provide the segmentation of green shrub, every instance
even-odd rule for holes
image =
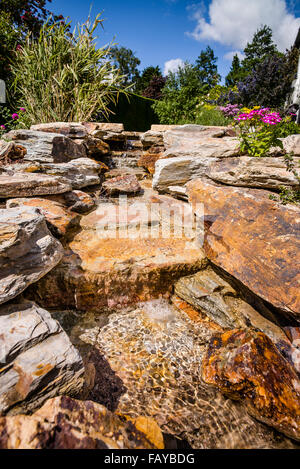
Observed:
[[[212,106],[203,105],[198,107],[197,110],[196,114],[195,123],[200,125],[215,126],[226,126],[232,124],[232,119],[225,117],[224,114],[217,109]]]
[[[78,26],[70,34],[70,23],[57,22],[51,25],[47,23],[41,28],[39,35],[36,39],[31,36],[27,38],[24,45],[16,52],[16,56],[12,66],[12,71],[14,79],[14,90],[17,95],[20,106],[26,107],[26,118],[23,123],[27,126],[33,123],[56,121],[76,121],[91,120],[99,109],[108,116],[110,104],[116,100],[120,91],[119,85],[122,77],[109,60],[109,46],[96,49],[94,33],[97,27],[103,24],[99,14],[93,24],[88,20],[83,24]]]

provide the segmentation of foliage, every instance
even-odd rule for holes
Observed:
[[[225,106],[219,106],[219,111],[221,111],[225,117],[232,118],[238,115],[240,111],[240,107],[236,104],[228,104]]]
[[[137,81],[136,86],[136,92],[141,94],[143,93],[145,89],[149,87],[150,83],[154,77],[160,77],[163,75],[159,66],[149,66],[144,69],[140,75]]]
[[[261,108],[258,106],[253,109],[242,109],[243,112],[238,115],[235,119],[239,128],[240,148],[241,152],[256,157],[266,156],[269,154],[271,147],[278,147],[283,148],[283,144],[280,138],[279,124],[282,120],[280,116],[277,112],[271,112],[269,108]]]
[[[245,57],[242,62],[242,66],[246,71],[251,72],[256,68],[256,66],[263,62],[266,58],[274,56],[283,56],[278,51],[278,50],[272,39],[272,29],[266,25],[265,25],[258,29],[255,33],[251,42],[247,44],[244,49],[244,53]]]
[[[17,112],[11,113],[10,109],[8,107],[4,106],[0,106],[0,137],[1,139],[2,135],[11,130],[17,127],[19,122],[19,117],[25,112],[25,108],[20,108]]]
[[[284,56],[275,55],[268,57],[255,68],[247,77],[244,81],[238,84],[238,88],[240,99],[243,105],[250,106],[257,105],[278,108],[283,108],[288,93],[291,91],[291,86],[297,67],[299,53],[296,49],[292,49]]]
[[[219,109],[212,106],[205,105],[201,105],[197,107],[196,113],[195,124],[213,126],[224,126],[228,125],[232,123],[232,119],[225,116]]]
[[[95,112],[101,110],[107,115],[109,111],[109,106],[118,96],[122,77],[109,60],[109,47],[103,47],[96,50],[94,33],[96,29],[103,21],[98,14],[93,24],[89,19],[83,24],[74,29],[73,33],[69,32],[70,24],[58,23],[51,25],[47,23],[41,28],[38,38],[28,37],[23,47],[17,51],[12,68],[14,80],[14,91],[17,93],[20,105],[26,102],[26,113],[22,123],[27,126],[36,122],[67,121],[91,120]]]
[[[123,47],[111,47],[109,54],[116,68],[119,70],[119,74],[123,76],[122,83],[123,87],[131,86],[134,90],[139,78],[139,72],[138,67],[141,62],[134,54],[133,50]]]
[[[166,78],[161,76],[154,76],[150,82],[148,87],[143,91],[142,95],[147,98],[149,98],[155,100],[161,100],[162,98],[162,90],[164,87],[166,83]]]
[[[14,52],[21,41],[21,31],[15,28],[12,21],[11,16],[7,13],[2,13],[0,16],[0,78],[6,80],[7,80],[10,74],[10,63],[14,54]]]
[[[156,124],[159,123],[158,119],[152,107],[154,101],[129,92],[127,95],[121,94],[117,103],[112,106],[112,113],[109,117],[109,122],[123,122],[125,130],[132,131],[137,131],[144,132],[150,129],[152,124]]]
[[[48,16],[50,16],[50,12],[46,9],[46,5],[49,1],[50,4],[52,0],[1,0],[0,9],[0,16],[7,13],[10,17],[13,24],[19,29],[33,33],[33,35],[37,35],[43,23]],[[58,16],[53,16],[53,22],[64,19],[62,15]]]
[[[198,73],[199,79],[202,85],[207,85],[208,89],[209,89],[216,85],[220,81],[221,77],[218,73],[217,66],[217,57],[215,57],[214,52],[208,45],[205,51],[202,50],[196,62],[195,67]]]
[[[240,60],[237,54],[235,54],[233,58],[230,70],[225,79],[225,83],[227,87],[232,87],[236,85],[245,78],[247,74],[246,70],[242,67]]]
[[[196,70],[194,66],[186,62],[183,67],[179,67],[178,71],[174,73],[170,72],[167,78],[166,83],[162,91],[162,99],[154,103],[153,107],[159,118],[161,124],[177,124],[194,123],[196,116],[196,106],[199,102],[199,96],[203,94],[204,90],[206,89],[199,80],[198,70]]]
[[[284,186],[280,186],[279,198],[273,194],[269,196],[271,200],[280,201],[284,205],[291,203],[300,203],[300,177],[296,169],[293,157],[295,155],[291,154],[284,155],[285,162],[286,166],[288,172],[292,172],[298,182],[298,186],[292,188]]]

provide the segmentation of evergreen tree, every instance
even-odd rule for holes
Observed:
[[[195,69],[197,70],[200,82],[204,85],[207,85],[209,89],[216,85],[220,81],[221,77],[218,73],[217,62],[218,58],[214,56],[214,51],[207,45],[206,51],[202,50],[199,56],[196,61]]]
[[[239,58],[237,54],[235,54],[233,58],[230,70],[228,74],[225,79],[225,82],[226,86],[231,87],[235,86],[238,82],[243,81],[241,80],[245,78],[246,72],[245,74],[245,70],[241,65],[241,63]]]
[[[247,72],[251,72],[256,66],[264,61],[268,57],[276,55],[279,56],[283,56],[283,54],[280,54],[276,46],[273,41],[272,36],[272,32],[271,28],[265,25],[258,29],[255,33],[251,42],[246,45],[244,52],[245,57],[242,62],[242,66]]]

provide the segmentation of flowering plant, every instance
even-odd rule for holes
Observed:
[[[240,107],[236,104],[230,104],[230,103],[225,106],[219,106],[219,110],[227,117],[232,117],[232,118],[238,115],[240,111]]]
[[[8,108],[4,107],[0,108],[0,138],[1,138],[3,134],[15,128],[19,125],[21,115],[25,113],[25,108],[21,107],[18,112],[12,113],[11,112]]]
[[[243,108],[239,114],[234,118],[237,126],[239,127],[240,147],[240,151],[256,157],[267,156],[273,146],[283,149],[283,144],[280,138],[282,133],[280,125],[283,120],[279,113],[268,108],[262,108],[258,106],[251,109]]]

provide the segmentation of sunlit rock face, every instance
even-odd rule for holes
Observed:
[[[79,401],[66,396],[62,396],[48,400],[43,407],[31,416],[21,415],[12,417],[0,418],[0,449],[160,449],[164,448],[163,436],[157,424],[152,419],[141,417],[129,420],[126,416],[114,414],[101,405],[88,401]]]
[[[116,410],[132,417],[143,415],[154,418],[164,432],[185,440],[194,448],[270,448],[293,447],[293,443],[283,437],[279,437],[270,429],[252,419],[241,404],[233,402],[225,397],[215,389],[205,385],[201,379],[201,363],[208,343],[213,335],[223,329],[199,313],[193,314],[187,304],[181,310],[162,300],[157,300],[141,305],[135,310],[111,315],[103,328],[93,327],[80,335],[81,340],[90,344],[99,351],[114,377],[111,387],[112,393],[118,377],[121,391],[115,404]],[[105,385],[108,389],[110,378],[108,374]],[[97,393],[93,393],[93,399],[97,401]]]
[[[79,395],[82,390],[84,369],[81,356],[71,343],[67,335],[62,329],[58,322],[53,319],[48,311],[41,308],[35,303],[24,301],[16,302],[0,306],[0,364],[1,368],[0,379],[0,414],[14,414],[31,412],[38,408],[49,398],[60,394]]]
[[[177,221],[182,224],[183,202],[170,199],[172,213],[177,210],[179,216],[168,217],[168,203],[152,200],[153,192],[145,187],[143,196],[128,199],[128,204],[124,205],[121,199],[99,201],[98,209],[81,218],[80,229],[66,248],[63,260],[43,281],[38,283],[27,292],[30,298],[38,300],[43,306],[53,309],[66,309],[70,308],[97,312],[106,308],[121,308],[138,302],[169,295],[172,291],[174,282],[181,277],[198,271],[205,262],[205,258],[196,240],[196,236],[191,222],[189,233],[176,225]]]
[[[300,275],[299,266],[295,259],[299,259],[300,249],[300,210],[298,205],[283,205],[269,199],[269,193],[260,190],[236,188],[225,186],[219,187],[199,179],[188,182],[187,189],[191,205],[204,203],[204,218],[205,236],[204,247],[207,257],[216,265],[237,279],[256,295],[270,303],[286,316],[300,319],[300,304],[299,287]]]
[[[260,420],[270,425],[292,438],[300,441],[300,381],[295,371],[286,361],[278,351],[270,339],[264,334],[260,332],[240,330],[236,329],[220,334],[216,334],[211,340],[203,362],[203,378],[205,382],[216,386],[224,393],[236,399],[241,399],[246,405],[250,413]]]

